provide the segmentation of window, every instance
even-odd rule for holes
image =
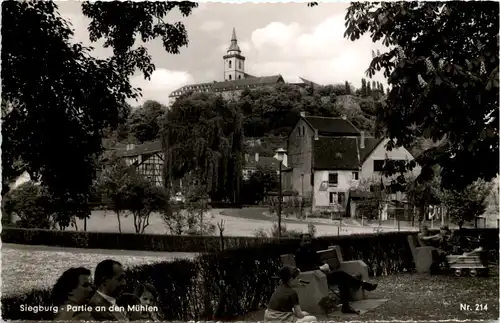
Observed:
[[[242,67],[241,61],[239,61],[239,65],[238,63],[239,67],[240,70]]]
[[[229,80],[232,80],[232,75],[229,75]]]
[[[232,63],[230,60],[228,63],[229,68],[232,68]]]
[[[340,192],[337,194],[337,198],[338,204],[343,206],[344,205],[346,200],[345,194],[344,192]]]
[[[384,167],[385,160],[374,160],[373,163],[374,167],[373,165],[374,171],[375,171],[379,172],[383,170],[383,165]]]
[[[241,75],[240,76],[239,74],[238,79],[241,79]]]
[[[359,180],[359,172],[352,172],[352,180]]]
[[[298,127],[298,133],[299,137],[302,137],[302,127]]]
[[[337,197],[337,193],[335,192],[329,192],[329,203],[332,204],[336,203],[338,198]]]
[[[336,173],[330,173],[328,178],[328,182],[329,186],[337,186],[338,184],[338,174]]]

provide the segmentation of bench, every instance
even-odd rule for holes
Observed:
[[[455,275],[459,277],[463,275],[467,274],[474,277],[474,276],[486,274],[488,271],[488,265],[480,255],[467,255],[469,256],[461,255],[451,255],[446,257],[446,258],[451,270],[453,271]]]
[[[411,235],[407,237],[408,239],[409,246],[411,250],[413,259],[415,264],[417,273],[429,273],[432,265],[435,259],[433,255],[437,249],[437,248],[430,246],[420,246],[418,240],[417,236]]]
[[[331,270],[340,270],[352,275],[362,280],[367,281],[369,277],[368,266],[361,260],[344,261],[342,255],[341,250],[339,246],[330,246],[325,250],[318,251],[320,258],[323,262],[328,264]],[[366,298],[365,292],[363,288],[359,288],[359,289],[351,291],[351,300],[356,301],[362,300]]]
[[[317,305],[320,299],[328,295],[328,285],[326,281],[326,276],[321,271],[317,270],[316,271],[302,272],[298,278],[312,282],[305,288],[298,288],[297,290],[302,308],[306,311],[312,313],[322,313],[322,311]],[[363,280],[368,280],[368,267],[362,260],[344,261],[339,246],[331,246],[325,250],[318,251],[318,255],[323,262],[328,264],[331,270],[341,270],[358,277]],[[279,256],[283,265],[296,266],[295,260],[293,254],[286,254]],[[352,290],[351,299],[354,301],[365,299],[366,297],[364,289]]]

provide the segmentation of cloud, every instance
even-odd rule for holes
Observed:
[[[133,105],[140,104],[147,100],[155,100],[166,105],[170,102],[168,97],[171,92],[185,85],[194,83],[193,77],[190,73],[183,71],[175,71],[159,68],[152,73],[151,80],[145,80],[142,74],[134,76],[131,80],[131,84],[135,87],[141,88],[143,97],[139,99],[139,102],[129,102]]]
[[[225,26],[224,22],[217,20],[209,20],[211,21],[207,21],[201,24],[199,28],[203,31],[206,32],[212,32],[220,30]]]
[[[298,23],[285,24],[280,22],[273,22],[262,28],[254,30],[251,36],[251,45],[256,53],[255,58],[246,63],[250,73],[257,75],[270,75],[279,73],[286,77],[292,78],[300,76],[322,84],[343,83],[346,79],[357,87],[361,86],[361,78],[366,78],[365,72],[372,59],[371,53],[373,49],[380,49],[381,53],[385,50],[382,44],[372,42],[367,35],[354,42],[343,37],[345,31],[343,15],[333,15],[322,21],[313,28],[305,31]],[[374,75],[374,80],[385,82],[383,75]]]

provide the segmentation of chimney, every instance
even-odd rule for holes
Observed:
[[[259,153],[257,153],[259,152],[255,153],[255,162],[257,162],[258,164],[259,160]]]
[[[314,131],[314,140],[319,140],[319,136],[318,131],[316,128]]]
[[[304,118],[306,116],[305,112],[301,111],[303,112],[300,112],[300,117]]]
[[[360,148],[363,149],[365,148],[365,135],[364,131],[359,132],[361,133],[360,144]]]

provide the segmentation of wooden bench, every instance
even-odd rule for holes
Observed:
[[[413,235],[409,235],[408,240],[409,246],[411,250],[413,259],[415,264],[417,273],[429,273],[432,265],[434,261],[433,253],[438,249],[431,246],[420,246],[418,240],[417,236]]]

